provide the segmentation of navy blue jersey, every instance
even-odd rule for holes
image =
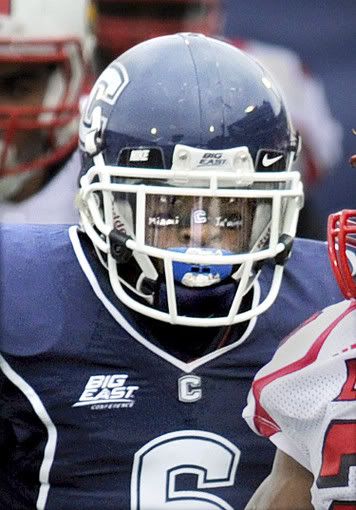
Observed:
[[[0,508],[22,510],[40,509],[53,510],[242,510],[256,488],[270,471],[274,453],[273,447],[250,431],[241,415],[252,380],[257,370],[271,358],[280,340],[313,312],[342,299],[328,265],[326,245],[315,241],[296,240],[293,254],[287,265],[281,290],[276,302],[265,314],[254,320],[228,345],[191,362],[185,362],[168,353],[145,334],[145,321],[125,311],[110,290],[105,272],[98,270],[97,261],[81,244],[76,228],[53,226],[8,226],[1,230],[1,269],[0,444],[1,448]],[[256,294],[264,292],[269,271],[255,287]]]

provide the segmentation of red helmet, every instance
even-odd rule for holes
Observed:
[[[356,262],[356,250],[356,234],[356,210],[349,209],[341,211],[330,215],[328,221],[328,244],[329,256],[334,273],[340,288],[342,292],[347,299],[356,298]],[[350,251],[349,257],[347,251],[348,247]]]
[[[29,102],[24,105],[20,100],[9,100],[12,77],[8,82],[9,93],[3,94],[0,106],[0,196],[7,198],[13,195],[21,185],[32,173],[61,163],[77,146],[77,134],[79,119],[79,99],[85,88],[88,80],[87,65],[90,55],[90,36],[87,30],[86,7],[86,0],[6,0],[0,3],[0,66],[2,81],[6,80],[6,73],[12,73],[15,78],[24,73],[29,73],[36,68],[37,75],[44,76],[43,100],[38,104]],[[18,140],[29,139],[39,140],[39,132],[44,139],[41,147],[34,149],[28,142],[25,149]]]
[[[91,7],[93,31],[97,41],[97,63],[101,69],[105,68],[112,60],[133,46],[145,40],[159,36],[180,32],[198,32],[207,35],[214,35],[218,33],[220,28],[220,0],[91,0]]]

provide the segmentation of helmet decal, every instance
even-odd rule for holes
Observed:
[[[100,109],[97,113],[98,118],[96,126],[93,116],[95,108],[100,108],[101,101],[107,105],[114,105],[121,94],[130,81],[126,70],[124,66],[118,62],[114,62],[110,67],[103,71],[92,90],[86,104],[80,125],[80,130],[79,135],[81,144],[92,144],[89,150],[94,154],[98,151],[97,143],[99,139],[100,130],[105,129],[107,119]]]

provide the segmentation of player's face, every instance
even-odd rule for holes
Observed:
[[[45,119],[39,115],[39,110],[42,106],[48,83],[52,69],[46,65],[26,62],[28,63],[0,63],[0,201],[7,200],[21,200],[40,186],[44,178],[44,168],[33,168],[29,171],[23,171],[31,162],[47,151],[48,133],[37,124]]]
[[[3,165],[10,168],[19,163],[26,163],[26,160],[32,158],[33,147],[38,147],[38,141],[40,137],[40,129],[31,129],[31,122],[37,120],[38,115],[35,116],[29,109],[41,107],[46,90],[48,81],[50,74],[50,69],[42,64],[32,63],[2,63],[0,66],[0,133],[2,144],[9,147],[6,150],[6,162],[3,161]]]
[[[234,253],[242,253],[248,249],[250,240],[255,206],[253,200],[240,198],[221,198],[161,195],[151,195],[146,203],[146,244],[160,248],[171,248],[175,247],[221,249]]]
[[[21,63],[4,63],[0,65],[0,104],[3,106],[40,106],[42,102],[45,89],[49,73],[48,69],[41,64]]]

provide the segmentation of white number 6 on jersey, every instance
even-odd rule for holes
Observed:
[[[188,430],[170,433],[159,437],[149,442],[135,454],[132,473],[131,490],[131,510],[234,510],[232,506],[220,498],[203,490],[205,489],[230,486],[234,485],[235,475],[241,451],[223,437],[204,431]],[[193,474],[197,476],[197,490],[176,490],[176,477],[183,474]]]

